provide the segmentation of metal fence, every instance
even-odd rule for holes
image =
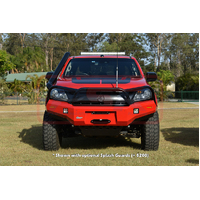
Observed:
[[[46,93],[39,93],[32,91],[33,92],[26,93],[22,93],[14,92],[10,93],[8,92],[0,93],[0,105],[20,105],[37,104],[45,104]]]
[[[168,96],[169,101],[173,101],[186,102],[199,102],[199,91],[178,91],[174,92],[171,92]]]

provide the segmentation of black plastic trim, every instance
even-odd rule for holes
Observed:
[[[155,104],[156,103],[155,94],[154,90],[149,86],[143,86],[141,87],[129,89],[126,90],[126,93],[127,91],[130,97],[130,93],[134,92],[132,93],[136,92],[135,93],[140,90],[147,88],[151,90],[152,94],[152,98],[150,99],[143,100],[141,101],[137,101],[131,100],[131,104],[135,103],[136,102],[141,102],[150,100],[154,100]]]
[[[101,119],[103,120],[99,119],[95,119],[91,120],[91,123],[96,124],[109,124],[111,121],[107,119]]]
[[[112,77],[114,78],[95,78],[91,77],[90,79],[90,77],[86,78],[85,77],[81,77],[81,79],[78,79],[74,77],[72,79],[72,83],[79,84],[100,84],[100,80],[102,80],[102,84],[115,84],[116,82],[116,78]],[[128,78],[125,79],[119,78],[118,83],[121,84],[125,84],[130,83],[130,80],[132,79]]]
[[[54,85],[56,86],[52,86],[49,90],[47,96],[46,104],[50,98],[50,93],[52,89],[56,88],[61,89],[65,91],[74,92],[74,95],[76,93],[77,89],[70,88],[66,87],[58,86]],[[67,102],[70,103],[68,101],[60,100],[56,100],[59,101]],[[57,99],[52,99],[55,100]]]
[[[106,106],[128,106],[136,102],[141,102],[143,101],[154,100],[155,104],[156,103],[155,94],[154,90],[149,86],[146,86],[135,88],[125,90],[121,88],[84,88],[76,89],[59,86],[53,86],[49,89],[47,97],[47,103],[50,98],[50,93],[53,88],[58,88],[70,93],[70,92],[73,93],[73,97],[67,101],[59,100],[56,101],[60,101],[67,102],[74,105],[75,106],[99,106],[97,105]],[[123,92],[124,96],[124,102],[123,102],[116,104],[100,104],[102,103],[97,104],[93,103],[94,104],[90,104],[90,102],[87,102],[80,104],[79,103],[75,101],[77,95],[82,89],[82,91],[93,90],[97,92],[99,91],[103,92],[110,91],[110,92],[119,91]],[[146,88],[147,88],[151,90],[152,94],[152,98],[150,99],[139,101],[135,101],[129,97],[132,96],[130,95],[134,96],[136,92]],[[54,100],[56,100],[55,98]]]
[[[50,116],[56,120],[68,122],[70,123],[69,120],[68,120],[65,118],[55,114],[51,114],[53,113],[47,111]]]

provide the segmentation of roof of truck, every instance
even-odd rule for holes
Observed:
[[[129,59],[132,57],[128,56],[123,56],[109,55],[81,55],[79,56],[73,56],[70,58],[116,58],[120,59],[121,58]]]

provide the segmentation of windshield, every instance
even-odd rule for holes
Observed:
[[[111,58],[79,58],[75,59],[72,59],[68,64],[64,72],[63,76],[101,76],[99,75],[108,76],[114,76],[116,75],[116,71],[117,61],[118,63],[118,75],[121,76],[140,76],[140,74],[137,66],[134,60],[132,59],[127,59],[119,58],[121,59]]]

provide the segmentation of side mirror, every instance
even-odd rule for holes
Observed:
[[[147,72],[146,75],[146,81],[148,82],[152,82],[157,80],[157,76],[155,72]]]
[[[44,77],[48,80],[49,80],[53,74],[55,72],[50,71],[52,72],[47,72],[46,76]]]

